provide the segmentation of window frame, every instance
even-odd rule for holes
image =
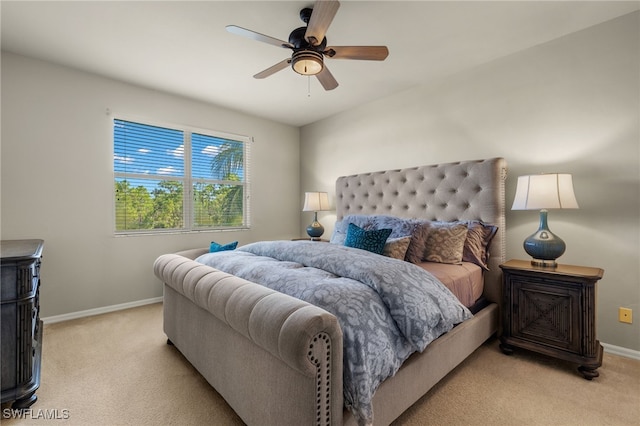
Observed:
[[[109,114],[110,121],[112,186],[112,227],[114,236],[158,235],[249,230],[251,226],[250,201],[250,156],[253,137],[186,125],[156,121],[144,118],[134,117],[124,114]],[[124,121],[136,124],[178,131],[182,132],[183,138],[183,176],[169,176],[158,174],[148,174],[117,172],[115,164],[116,149],[115,134],[116,121]],[[177,228],[131,229],[117,230],[116,181],[118,179],[140,179],[164,181],[179,181],[183,184],[182,205],[183,227]],[[192,137],[194,133],[199,135],[242,143],[243,149],[243,178],[242,182],[217,179],[194,178],[192,171],[193,156],[192,151]],[[195,202],[194,197],[194,184],[200,182],[239,186],[243,187],[242,212],[243,220],[240,226],[231,226],[194,227]]]

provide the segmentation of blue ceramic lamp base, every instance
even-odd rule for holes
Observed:
[[[525,240],[523,245],[526,252],[533,258],[531,262],[533,266],[548,267],[557,267],[556,259],[564,253],[566,248],[565,242],[559,237],[551,232],[548,227],[547,220],[547,210],[544,209],[540,211],[540,218],[539,229]]]
[[[307,233],[311,239],[315,241],[320,240],[320,238],[323,234],[324,232],[324,228],[317,220],[317,212],[314,212],[314,220],[306,229]]]

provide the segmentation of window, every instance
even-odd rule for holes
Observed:
[[[242,136],[224,135],[216,132],[196,130],[177,126],[164,127],[114,119],[115,233],[124,233],[248,228],[249,224],[249,207],[248,164],[250,139]]]

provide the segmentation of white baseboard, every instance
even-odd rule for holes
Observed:
[[[86,310],[42,318],[43,323],[50,324],[74,319],[92,316],[112,312],[131,308],[150,304],[162,302],[163,298],[162,296],[154,298],[147,299],[115,305]]]
[[[601,342],[602,345],[605,352],[610,354],[617,355],[637,360],[640,360],[640,351],[638,351]]]

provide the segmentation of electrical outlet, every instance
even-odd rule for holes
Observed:
[[[619,322],[632,324],[632,310],[633,309],[620,307],[619,310]]]

